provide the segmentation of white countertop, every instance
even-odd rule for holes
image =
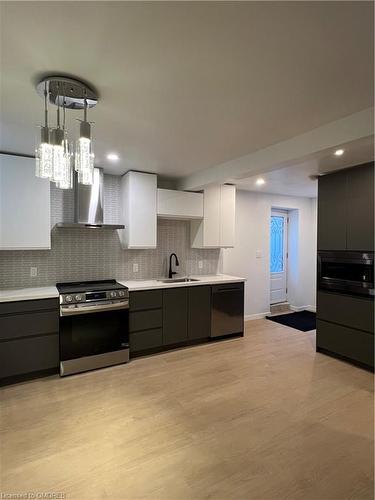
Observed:
[[[59,294],[57,288],[54,286],[45,287],[29,288],[18,289],[0,290],[0,302],[20,301],[27,300],[32,300],[52,298],[58,298]]]
[[[174,283],[164,283],[158,280],[134,280],[130,281],[118,280],[119,283],[128,287],[130,291],[167,288],[194,286],[205,284],[209,285],[239,282],[246,282],[244,278],[227,275],[210,275],[188,276],[191,278],[196,279],[199,281]],[[18,289],[0,290],[0,303],[5,302],[54,298],[58,298],[59,294],[57,289],[54,285],[48,287],[26,288]]]
[[[188,277],[199,280],[198,281],[173,283],[164,283],[159,280],[134,280],[130,281],[118,280],[119,283],[128,287],[130,291],[154,289],[169,288],[192,286],[203,285],[203,284],[210,285],[240,282],[245,282],[246,279],[239,277],[221,274],[222,275],[192,275]]]

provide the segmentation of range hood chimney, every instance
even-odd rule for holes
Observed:
[[[92,185],[83,185],[76,182],[74,184],[74,200],[75,208],[74,223],[64,223],[64,222],[56,224],[56,227],[61,228],[81,228],[108,229],[112,230],[117,229],[124,229],[124,225],[108,224],[103,224],[103,200],[104,196],[103,187],[104,174],[102,168],[94,168],[94,181]]]

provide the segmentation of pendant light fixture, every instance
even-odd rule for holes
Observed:
[[[36,173],[37,177],[49,178],[51,182],[55,182],[57,187],[63,189],[71,189],[73,185],[73,155],[66,126],[66,109],[84,109],[84,118],[80,124],[80,134],[76,144],[75,161],[75,167],[78,182],[87,185],[93,185],[94,157],[91,134],[91,125],[87,120],[87,112],[89,107],[95,106],[98,100],[96,93],[86,84],[78,80],[66,77],[55,76],[45,78],[37,84],[37,91],[44,99],[44,124],[41,128],[40,142],[36,150]],[[48,124],[48,102],[57,106],[57,114],[56,127],[51,130]],[[61,107],[63,114],[63,122],[61,127]]]

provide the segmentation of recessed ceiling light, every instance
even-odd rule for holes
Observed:
[[[344,149],[337,149],[334,153],[335,156],[342,156],[344,153]]]
[[[256,185],[260,186],[265,184],[265,180],[262,178],[258,178],[256,181]]]
[[[108,155],[107,153],[107,159],[111,161],[115,161],[119,160],[119,156],[117,154],[113,153],[109,153]]]

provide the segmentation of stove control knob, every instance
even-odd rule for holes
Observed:
[[[110,297],[112,298],[116,298],[117,296],[117,292],[116,291],[112,291],[111,293],[110,291]]]
[[[82,300],[82,296],[78,294],[75,296],[75,300],[77,301],[81,301]]]
[[[71,295],[67,295],[66,297],[65,295],[65,302],[69,303],[72,302],[73,298]]]

